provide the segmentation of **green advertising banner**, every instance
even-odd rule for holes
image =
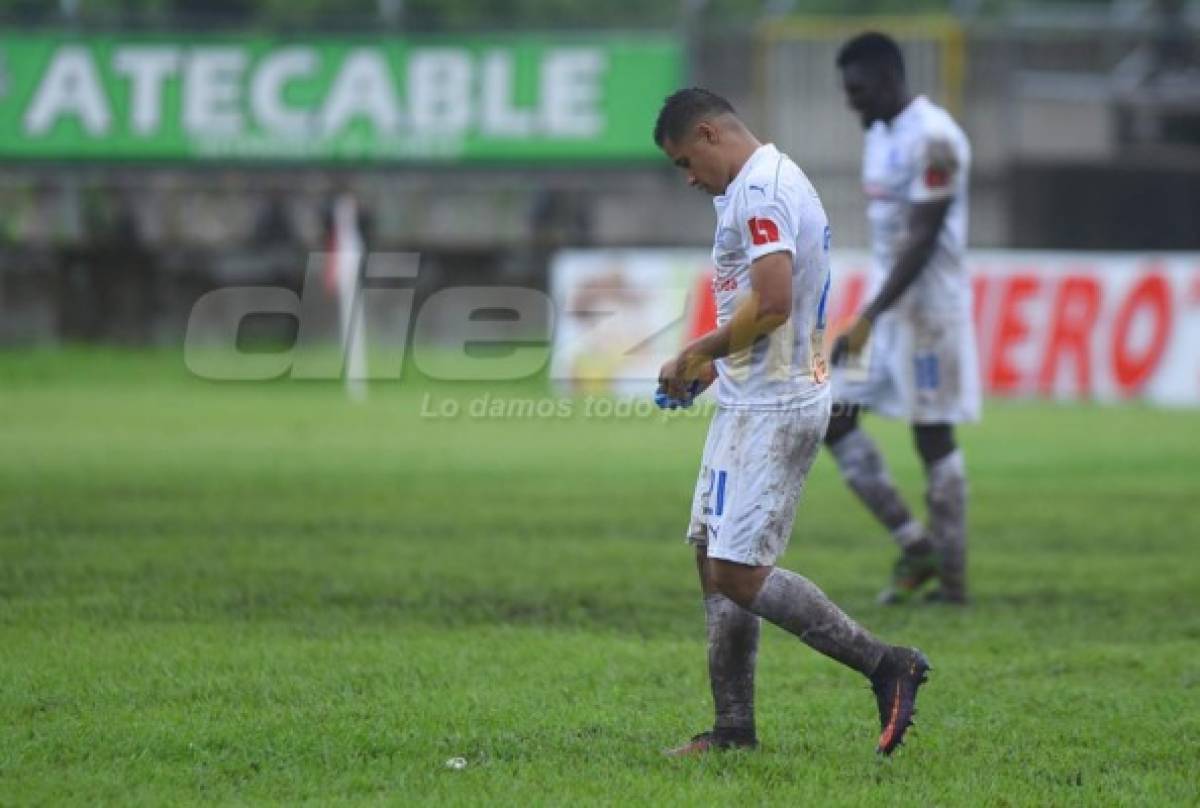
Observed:
[[[0,33],[0,159],[139,160],[281,160],[410,162],[583,161],[635,160],[655,157],[650,131],[662,98],[676,87],[683,69],[679,42],[667,37],[603,36],[588,37],[510,36],[453,38],[333,37],[290,39],[251,36],[85,35]]]

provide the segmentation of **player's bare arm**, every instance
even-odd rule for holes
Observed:
[[[913,204],[907,222],[907,238],[886,281],[874,299],[866,306],[853,325],[836,341],[832,353],[832,361],[837,365],[849,354],[856,355],[862,351],[869,337],[872,325],[878,316],[893,306],[917,278],[934,253],[940,232],[954,198],[950,196]]]
[[[908,237],[887,280],[875,298],[864,310],[861,316],[872,321],[893,305],[912,284],[929,261],[936,247],[938,237],[953,199],[953,197],[913,204],[908,221]]]
[[[792,308],[792,258],[790,253],[781,251],[762,256],[750,266],[750,291],[726,324],[696,339],[661,367],[659,382],[669,395],[682,396],[693,381],[700,380],[703,387],[712,381],[713,361],[750,346],[756,341],[769,335],[787,321]]]

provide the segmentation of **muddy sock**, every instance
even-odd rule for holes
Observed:
[[[889,646],[877,639],[838,608],[817,586],[798,574],[775,567],[768,575],[751,605],[750,610],[793,634],[818,651],[868,676],[875,670]]]
[[[967,487],[964,459],[961,450],[956,450],[950,454],[927,466],[927,502],[929,511],[930,531],[935,546],[942,554],[942,585],[947,594],[953,597],[966,597],[966,521]]]
[[[875,443],[867,433],[860,429],[854,429],[829,447],[844,480],[879,522],[885,526],[902,549],[920,550],[926,533],[921,524],[914,518],[888,473],[884,460]]]
[[[708,665],[716,716],[715,731],[725,740],[744,741],[753,740],[755,736],[754,703],[754,675],[760,630],[760,622],[758,616],[742,608],[723,594],[711,594],[704,597],[708,643]]]

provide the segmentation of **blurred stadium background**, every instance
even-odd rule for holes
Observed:
[[[1200,5],[1190,1],[612,0],[0,0],[0,803],[486,803],[1064,805],[1196,805],[1200,620],[1195,487],[1200,358]],[[514,381],[444,384],[408,369],[352,407],[338,383],[215,384],[190,374],[180,353],[193,305],[213,290],[254,285],[300,291],[311,255],[358,236],[372,252],[420,254],[413,312],[446,287],[495,284],[553,291],[559,303],[644,278],[655,289],[701,289],[713,209],[654,150],[649,133],[662,96],[683,83],[717,89],[812,176],[833,221],[839,282],[832,310],[844,317],[860,292],[866,217],[858,178],[861,136],[840,95],[832,57],[844,37],[868,27],[895,33],[905,48],[912,86],[958,114],[974,145],[970,238],[988,402],[984,422],[961,437],[971,464],[974,607],[963,614],[875,607],[892,549],[822,459],[810,480],[789,559],[875,630],[924,646],[938,666],[915,742],[886,768],[869,759],[873,714],[841,672],[780,633],[761,656],[763,755],[665,767],[656,750],[695,731],[707,711],[702,622],[690,559],[679,541],[706,422],[689,415],[633,417],[559,409],[537,361]],[[613,367],[561,317],[557,361],[607,387]],[[922,474],[900,426],[872,421],[903,488],[919,503]],[[242,334],[267,357],[296,336],[292,318],[246,318]],[[463,320],[442,317],[411,338],[445,348],[461,336]],[[648,411],[653,361],[631,388]],[[411,326],[401,304],[384,318]]]
[[[1200,248],[1200,53],[1196,41],[1197,5],[1177,2],[876,2],[839,3],[739,0],[592,4],[553,0],[489,3],[388,0],[335,3],[64,0],[55,3],[0,2],[0,110],[0,343],[20,345],[91,341],[125,344],[179,344],[190,307],[203,291],[232,283],[299,283],[306,253],[325,248],[332,198],[351,191],[368,221],[370,249],[421,252],[420,296],[449,283],[503,282],[543,286],[557,248],[705,245],[710,229],[708,200],[684,188],[653,148],[647,132],[664,89],[688,82],[720,91],[810,173],[829,210],[839,247],[864,247],[865,227],[859,185],[859,134],[837,87],[832,54],[846,34],[871,26],[888,29],[904,40],[913,86],[956,112],[973,139],[971,243],[974,247],[1092,250],[1183,250]],[[392,100],[349,101],[353,81],[331,90],[353,46],[382,49],[393,69]],[[582,100],[581,118],[544,111],[536,72],[552,68],[561,57],[565,94],[573,77],[604,82],[600,97]],[[408,98],[421,75],[401,76],[412,50],[438,46],[448,61],[426,63],[430,97]],[[338,116],[328,98],[341,92],[344,132],[314,136],[314,116]],[[556,47],[573,42],[590,44],[575,64]],[[401,114],[398,136],[380,130],[381,116]]]

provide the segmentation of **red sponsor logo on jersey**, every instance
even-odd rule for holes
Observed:
[[[749,218],[748,224],[753,244],[758,245],[763,245],[779,241],[779,233],[778,226],[770,219],[758,217]]]
[[[927,187],[932,188],[942,188],[948,185],[950,178],[950,173],[946,168],[939,166],[929,166],[925,171],[924,180]]]
[[[714,276],[712,283],[713,292],[718,292],[736,291],[738,287],[738,283],[735,276],[730,276],[723,278],[718,276]]]

